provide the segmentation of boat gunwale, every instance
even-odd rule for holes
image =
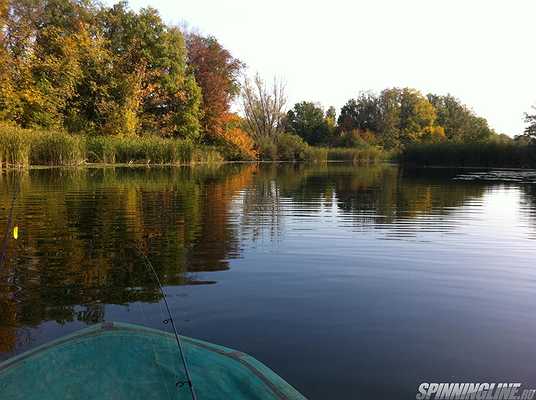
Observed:
[[[134,324],[114,322],[102,322],[61,337],[48,342],[10,358],[0,363],[0,375],[4,372],[31,357],[56,346],[64,344],[77,339],[87,338],[100,335],[104,332],[116,330],[143,332],[154,335],[164,336],[170,339],[173,335],[164,331]],[[271,374],[276,377],[296,391],[294,387],[284,380],[277,374],[261,362],[248,354],[219,345],[181,335],[181,340],[199,348],[230,358],[244,366],[267,386],[279,400],[286,400],[290,398],[273,382],[269,379],[264,372]]]

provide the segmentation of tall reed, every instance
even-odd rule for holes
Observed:
[[[212,147],[195,144],[189,141],[151,136],[90,136],[87,140],[87,149],[88,161],[96,163],[165,164],[180,164],[203,163],[220,162],[224,160],[218,151]]]
[[[10,125],[0,124],[0,168],[3,166],[11,166],[24,167],[29,165],[30,161],[30,141],[25,130]]]
[[[530,168],[536,168],[536,145],[524,145],[513,143],[504,143],[490,142],[488,143],[448,143],[422,144],[409,146],[400,153],[399,159],[402,163],[428,166],[493,167]]]
[[[0,167],[27,167],[31,165],[61,165],[65,166],[78,165],[88,162],[94,163],[157,164],[184,164],[213,163],[222,162],[223,158],[216,148],[209,146],[195,144],[190,141],[152,136],[94,136],[72,135],[63,131],[24,129],[10,125],[0,124]]]
[[[327,157],[328,161],[342,161],[351,162],[357,164],[366,164],[378,162],[384,160],[386,157],[386,153],[377,147],[369,146],[370,147],[346,148],[327,148]]]

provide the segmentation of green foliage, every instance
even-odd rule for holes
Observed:
[[[356,163],[371,163],[378,162],[387,158],[385,151],[376,146],[364,145],[360,147],[353,148],[333,147],[317,147],[308,145],[303,139],[298,136],[287,133],[279,134],[276,141],[267,141],[261,142],[259,149],[259,155],[262,160],[275,161],[298,161],[315,162],[338,161],[346,161]]]
[[[420,165],[469,166],[494,167],[504,167],[521,168],[528,167],[532,168],[536,167],[536,146],[532,145],[521,145],[513,142],[507,143],[496,142],[476,143],[451,143],[447,142],[436,144],[417,144],[409,146],[402,151],[400,155],[400,159],[403,163]]]
[[[342,108],[339,117],[338,122],[340,129],[344,132],[348,132],[355,129],[366,130],[379,133],[381,129],[381,106],[379,97],[370,92],[363,92],[355,99],[350,99]]]
[[[30,145],[30,163],[33,165],[76,165],[85,162],[85,153],[86,147],[85,138],[76,135],[71,135],[63,131],[38,131],[31,140]]]
[[[528,125],[525,129],[524,134],[531,138],[536,138],[536,114],[531,114],[525,113],[525,121]],[[532,106],[533,109],[536,113],[536,106]]]
[[[0,127],[0,166],[28,167],[30,165],[76,165],[84,162],[85,154],[85,141],[83,137],[75,136],[69,134],[63,131],[52,131],[24,129],[17,127],[1,124]]]
[[[0,124],[0,168],[5,165],[6,166],[10,165],[17,166],[26,166],[29,164],[30,146],[30,142],[26,134],[26,131],[20,128],[3,124]]]
[[[494,133],[488,126],[487,121],[483,118],[476,116],[473,111],[463,104],[456,98],[450,95],[440,96],[432,94],[428,94],[427,98],[434,107],[436,111],[438,124],[444,128],[446,138],[450,141],[455,142],[478,142],[488,140]]]
[[[162,164],[183,164],[213,162],[220,162],[224,160],[219,153],[214,149],[206,146],[194,145],[191,141],[157,137],[157,136],[148,135],[139,137],[123,136],[93,136],[88,138],[87,143],[87,147],[88,161],[96,163]]]
[[[334,109],[331,109],[329,115],[324,113],[323,109],[317,104],[310,102],[302,102],[294,105],[293,109],[289,110],[286,117],[286,127],[289,132],[298,135],[306,142],[311,145],[315,145],[328,142],[332,133],[334,132]]]
[[[260,160],[267,161],[278,161],[278,149],[274,139],[269,137],[258,137],[256,143],[258,152]]]
[[[349,100],[342,108],[338,119],[339,129],[343,132],[359,131],[373,133],[377,139],[371,143],[378,143],[388,149],[397,149],[416,143],[430,143],[446,141],[459,142],[481,142],[489,140],[493,137],[494,133],[489,127],[486,120],[477,116],[457,99],[449,95],[441,96],[430,94],[425,98],[418,90],[407,88],[392,88],[382,91],[379,95],[369,92],[362,93],[355,99]]]
[[[61,0],[24,0],[9,2],[7,12],[3,13],[0,47],[0,118],[14,122],[22,127],[65,129],[75,132],[133,135],[143,132],[163,136],[200,140],[201,91],[187,65],[187,54],[184,39],[178,29],[166,25],[155,9],[147,8],[136,12],[129,10],[124,1],[110,7],[98,6],[89,1]]]
[[[335,147],[356,148],[364,148],[368,147],[377,143],[377,135],[370,131],[362,131],[355,129],[341,133],[337,139],[332,141]]]
[[[278,135],[276,140],[277,154],[278,160],[291,161],[301,161],[305,160],[308,148],[309,147],[305,141],[299,136],[288,133],[283,133]]]
[[[386,153],[377,147],[369,146],[370,147],[358,148],[331,148],[327,149],[327,161],[345,161],[357,164],[366,164],[379,162],[386,159]]]

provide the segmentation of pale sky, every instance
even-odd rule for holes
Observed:
[[[172,24],[187,24],[205,34],[212,34],[236,57],[246,63],[250,74],[258,72],[267,80],[276,75],[285,80],[290,105],[303,100],[319,102],[326,107],[332,105],[339,109],[349,98],[354,97],[362,90],[379,90],[392,86],[417,88],[424,93],[453,94],[474,109],[476,113],[488,119],[491,126],[501,133],[520,134],[524,128],[523,113],[536,103],[536,0],[331,0],[327,1],[305,0],[188,0],[132,0],[128,3],[135,9],[150,5],[159,10],[164,20]]]

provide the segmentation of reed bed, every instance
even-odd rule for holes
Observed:
[[[382,161],[386,159],[386,153],[379,148],[371,146],[370,147],[346,148],[327,148],[327,161],[340,161],[351,162],[355,164],[368,164]]]
[[[71,166],[89,163],[103,163],[112,164],[116,163],[135,164],[193,164],[222,162],[223,158],[215,147],[200,145],[184,140],[163,138],[152,136],[138,136],[134,137],[122,136],[94,136],[72,135],[63,131],[24,129],[9,125],[0,125],[0,167],[16,167],[23,168],[35,165]]]
[[[400,153],[399,159],[402,163],[427,166],[479,167],[533,168],[536,168],[536,145],[524,145],[513,143],[502,143],[490,142],[488,143],[448,143],[422,144],[409,146]]]

